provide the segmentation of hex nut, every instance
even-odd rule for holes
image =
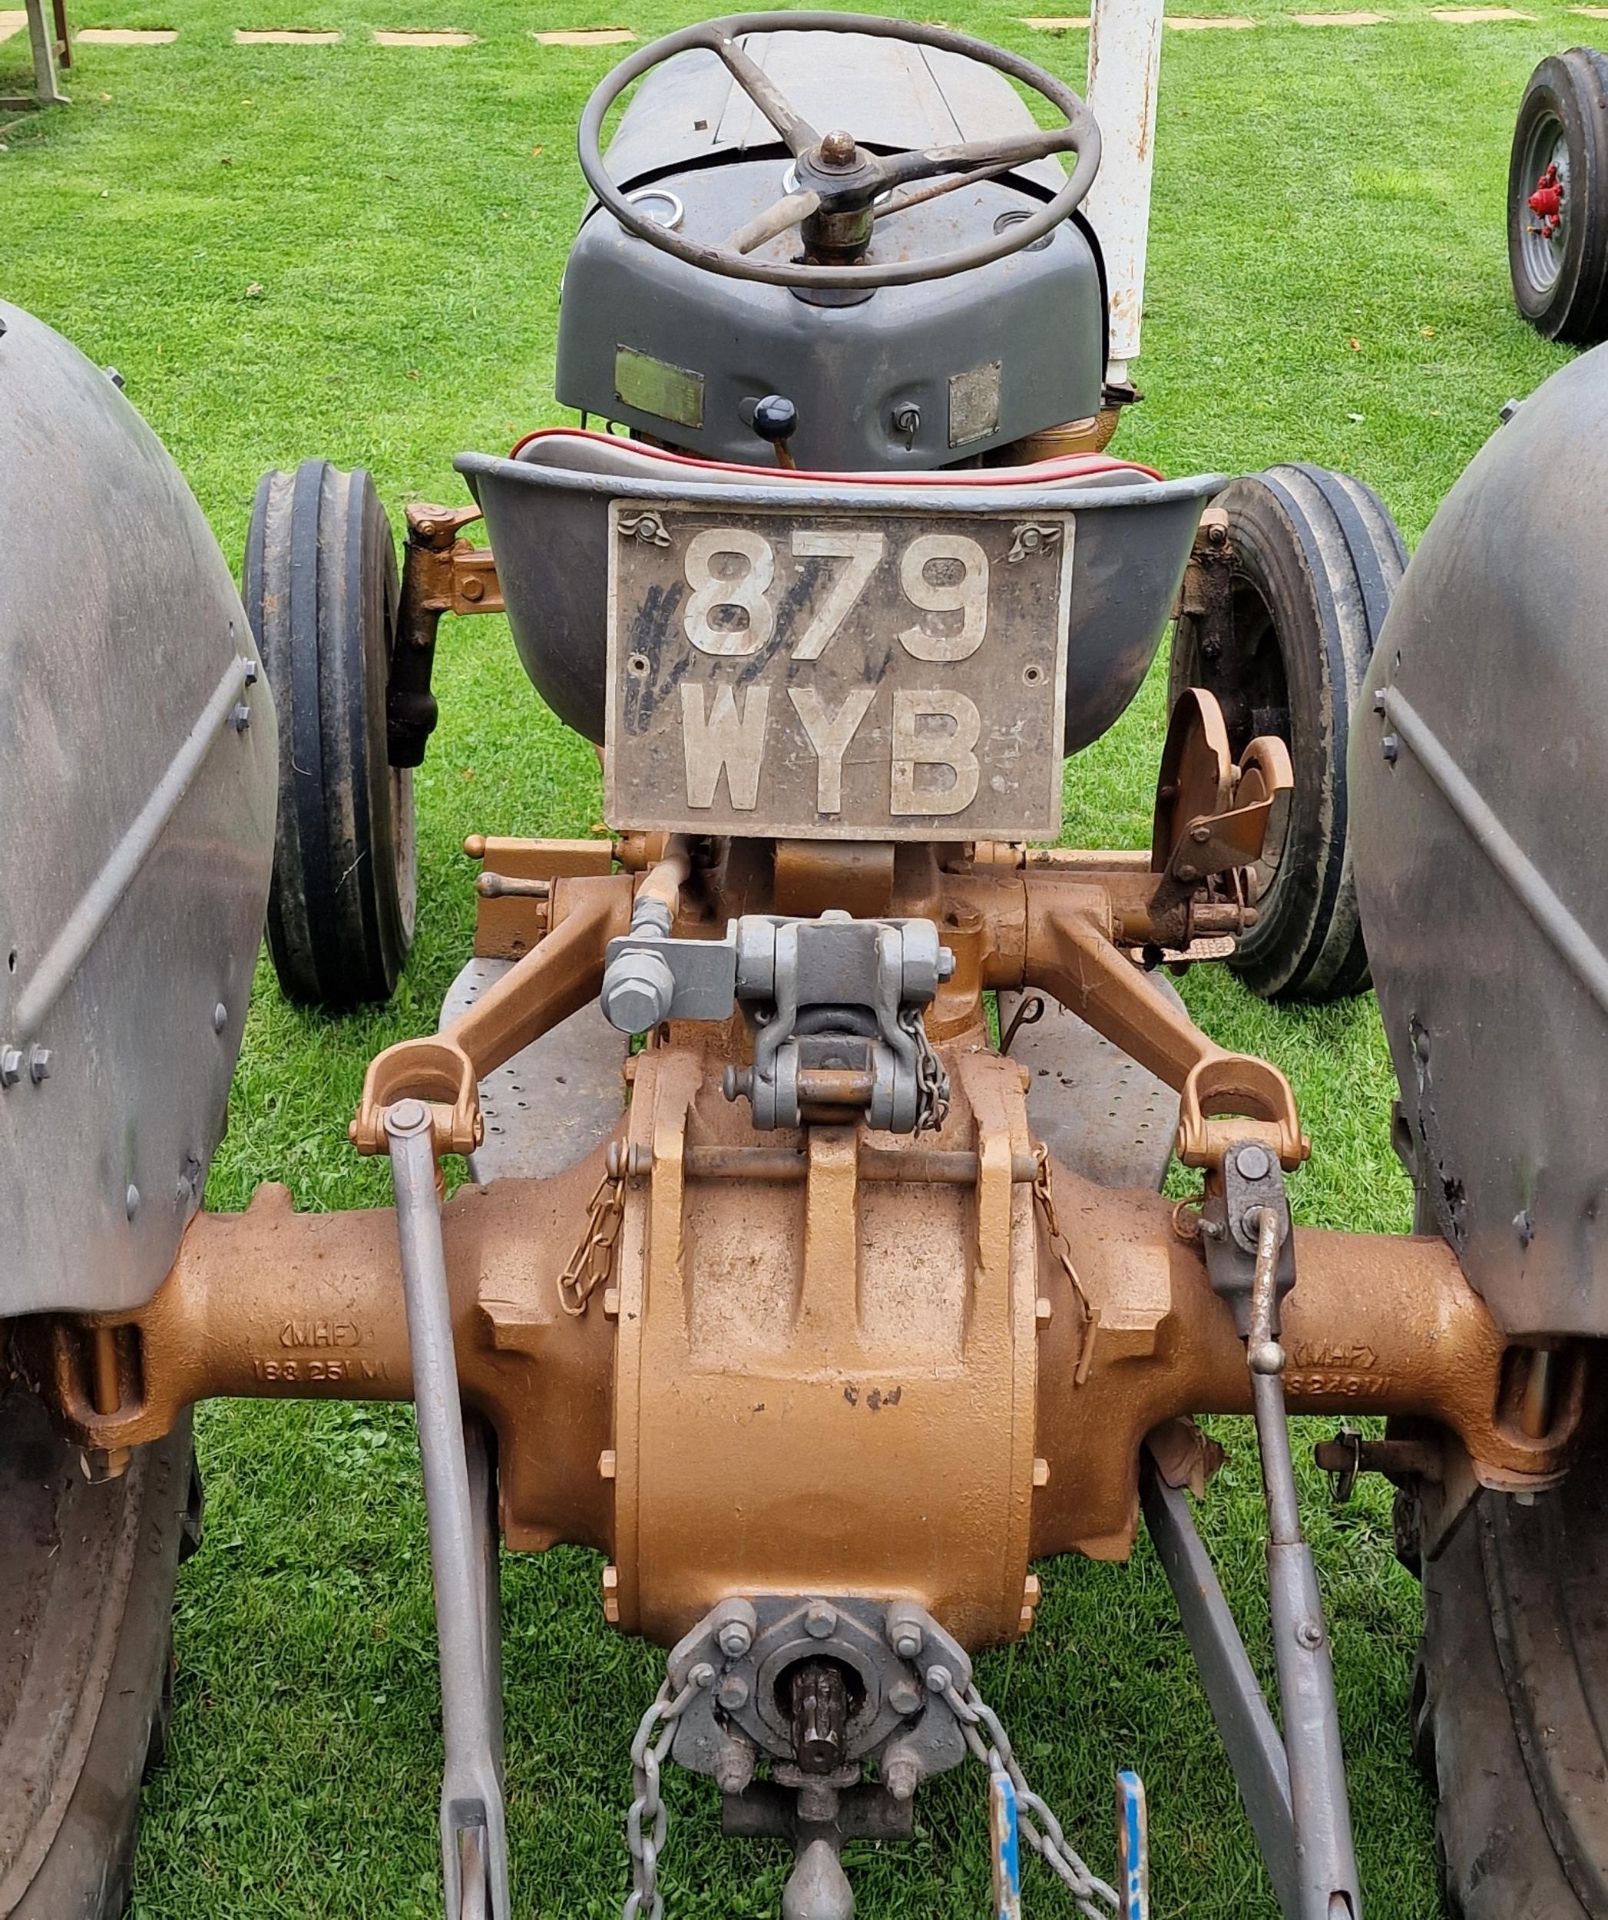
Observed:
[[[0,1087],[8,1088],[15,1085],[21,1078],[23,1066],[23,1059],[20,1049],[8,1046],[0,1049]]]
[[[637,948],[617,955],[606,971],[602,995],[604,1015],[617,1030],[633,1034],[650,1031],[669,1015],[675,992],[675,978],[664,956]]]
[[[730,1658],[739,1658],[748,1653],[752,1645],[752,1635],[746,1623],[736,1619],[726,1621],[719,1630],[717,1637],[718,1644],[723,1654]]]
[[[818,1640],[827,1638],[837,1630],[838,1617],[834,1608],[822,1601],[811,1602],[805,1613],[803,1625],[807,1634]]]
[[[913,1715],[920,1711],[924,1702],[922,1690],[914,1680],[902,1678],[893,1682],[888,1688],[886,1697],[889,1705],[896,1713],[906,1717]]]
[[[748,1702],[751,1693],[748,1681],[740,1674],[732,1673],[724,1676],[719,1683],[715,1695],[717,1703],[725,1712],[739,1712]]]

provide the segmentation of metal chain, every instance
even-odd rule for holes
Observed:
[[[1067,1840],[1058,1819],[1043,1800],[1029,1787],[1001,1721],[970,1683],[962,1696],[943,1667],[936,1667],[928,1671],[927,1684],[941,1694],[960,1723],[968,1748],[990,1773],[997,1769],[1007,1774],[1017,1794],[1019,1833],[1067,1885],[1077,1911],[1089,1920],[1110,1920],[1122,1910],[1117,1891],[1094,1875]]]
[[[1086,1312],[1090,1313],[1089,1304],[1071,1257],[1070,1244],[1059,1221],[1052,1190],[1048,1145],[1040,1140],[1034,1147],[1036,1170],[1033,1186],[1034,1199],[1042,1215],[1051,1247],[1073,1290]]]
[[[927,1035],[921,1009],[910,1005],[902,1009],[898,1017],[900,1026],[912,1037],[917,1053],[917,1106],[913,1132],[935,1131],[943,1125],[950,1107],[950,1083],[940,1058]]]
[[[627,1844],[632,1864],[632,1891],[623,1905],[622,1920],[663,1920],[664,1902],[657,1883],[658,1867],[668,1833],[668,1813],[659,1791],[662,1769],[674,1737],[674,1723],[715,1675],[713,1666],[702,1661],[689,1672],[685,1686],[678,1691],[668,1676],[640,1722],[632,1744],[633,1794],[626,1821]]]
[[[564,1312],[573,1317],[584,1316],[591,1295],[609,1276],[624,1215],[624,1172],[617,1155],[612,1155],[588,1205],[586,1227],[575,1250],[557,1280],[559,1302]]]

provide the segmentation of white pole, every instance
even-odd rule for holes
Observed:
[[[1163,0],[1091,0],[1087,98],[1103,134],[1102,165],[1084,208],[1100,242],[1107,272],[1110,313],[1107,383],[1118,386],[1127,380],[1129,364],[1139,356],[1163,22]]]

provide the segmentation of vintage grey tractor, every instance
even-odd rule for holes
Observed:
[[[1060,1554],[1122,1561],[1149,1527],[1286,1920],[1361,1920],[1329,1631],[1297,1500],[1289,1414],[1389,1415],[1386,1432],[1325,1443],[1325,1465],[1390,1475],[1427,1609],[1414,1735],[1438,1778],[1448,1891],[1463,1920],[1608,1914],[1600,1681],[1602,1228],[1593,1105],[1608,1053],[1608,968],[1595,832],[1608,749],[1599,585],[1608,372],[1588,355],[1517,410],[1454,491],[1409,569],[1386,509],[1358,480],[1310,466],[1168,479],[1105,450],[1132,389],[1131,233],[1101,216],[1096,116],[1052,73],[945,27],[790,12],[708,22],[631,53],[591,98],[579,130],[590,202],[564,280],[555,394],[580,420],[456,462],[471,503],[410,506],[400,558],[372,480],[315,458],[261,483],[238,596],[185,486],[115,385],[36,319],[0,306],[0,506],[13,560],[0,583],[0,1313],[0,1627],[0,1910],[40,1920],[119,1911],[146,1749],[159,1743],[174,1567],[197,1522],[187,1416],[208,1395],[414,1400],[427,1501],[443,1707],[442,1864],[449,1920],[507,1920],[498,1550],[595,1549],[603,1620],[666,1649],[665,1680],[634,1732],[619,1885],[627,1920],[675,1909],[662,1768],[705,1775],[729,1836],[791,1842],[785,1920],[847,1920],[846,1841],[908,1836],[923,1782],[974,1757],[988,1775],[997,1912],[1016,1912],[1019,1847],[1040,1854],[1085,1916],[1152,1912],[1143,1785],[1119,1769],[1117,1831],[1072,1839],[1034,1790],[972,1672],[976,1653],[1026,1633]],[[536,692],[601,753],[606,834],[580,841],[473,835],[477,932],[439,1023],[372,1060],[349,1140],[391,1163],[395,1207],[311,1214],[270,1185],[239,1215],[203,1209],[262,924],[285,993],[336,1010],[390,994],[414,930],[413,769],[428,749],[440,618],[503,611]],[[1402,1089],[1398,1137],[1418,1192],[1419,1232],[1391,1238],[1294,1227],[1286,1182],[1311,1145],[1284,1074],[1214,1043],[1187,1015],[1165,969],[1222,959],[1270,999],[1378,992]],[[1255,1415],[1279,1711],[1267,1703],[1189,1512],[1222,1458],[1195,1416]],[[1147,847],[1062,848],[1062,785],[1135,696],[1173,622],[1170,711]]]

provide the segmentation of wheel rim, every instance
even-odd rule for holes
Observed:
[[[1231,749],[1237,763],[1253,737],[1275,733],[1293,752],[1288,685],[1272,609],[1251,581],[1242,576],[1235,579],[1232,592],[1231,622],[1237,659],[1234,689],[1220,693]],[[1265,897],[1276,881],[1288,836],[1289,808],[1274,808],[1261,858],[1252,869],[1252,901]]]
[[[394,825],[393,842],[398,907],[405,939],[411,942],[416,920],[417,889],[416,835],[412,769],[392,767],[390,771],[390,798]]]
[[[1568,141],[1559,116],[1546,111],[1537,118],[1526,139],[1519,173],[1521,202],[1516,211],[1520,224],[1520,252],[1526,276],[1538,294],[1549,291],[1561,275],[1568,238],[1570,205]],[[1530,199],[1547,184],[1551,168],[1562,197],[1556,219],[1548,219],[1530,207]]]

